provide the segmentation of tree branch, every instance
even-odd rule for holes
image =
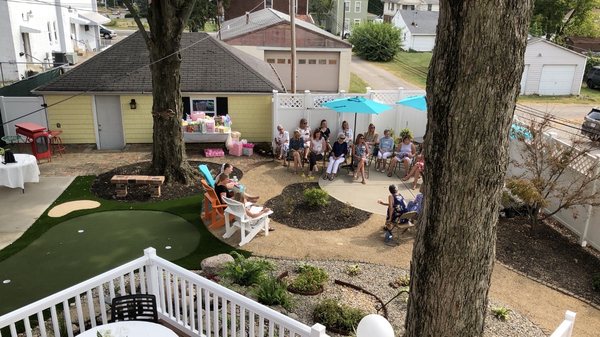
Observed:
[[[180,20],[179,34],[181,34],[185,28],[190,16],[197,1],[198,0],[192,0],[190,1],[184,1],[184,3],[180,9],[181,16],[179,16]]]
[[[142,23],[137,10],[133,5],[132,1],[130,0],[123,0],[123,2],[128,9],[132,15],[137,26],[146,43],[148,48],[150,49],[152,44],[152,41],[144,27],[143,23]]]

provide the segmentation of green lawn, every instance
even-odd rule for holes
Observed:
[[[364,81],[364,80],[354,73],[351,73],[350,84],[349,93],[366,93],[366,88],[370,85]]]
[[[157,202],[133,203],[98,199],[89,191],[95,176],[86,176],[77,178],[34,224],[13,244],[0,251],[0,280],[11,279],[9,284],[0,284],[0,315],[108,270],[143,255],[142,249],[149,246],[156,248],[159,255],[185,268],[197,270],[202,259],[216,254],[230,252],[234,249],[213,236],[200,220],[202,196],[198,195],[181,199]],[[73,212],[60,218],[48,217],[47,212],[54,206],[64,202],[83,199],[97,200],[102,204],[99,208]]]
[[[425,88],[428,67],[433,53],[424,53],[406,52],[400,51],[392,62],[384,63],[374,63],[399,77],[421,88]],[[550,103],[573,104],[589,104],[600,103],[600,90],[593,90],[588,88],[584,83],[579,96],[539,96],[535,95],[527,96],[520,96],[518,100],[521,103]]]

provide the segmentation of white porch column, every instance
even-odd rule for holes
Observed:
[[[160,307],[160,301],[158,300],[160,297],[159,293],[158,278],[158,268],[153,260],[157,257],[156,253],[156,249],[150,247],[144,250],[144,255],[147,259],[146,264],[146,268],[147,290],[148,294],[152,294],[156,296],[157,300],[157,306]],[[159,310],[160,313],[163,310]]]

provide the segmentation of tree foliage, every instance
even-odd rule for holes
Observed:
[[[335,2],[334,0],[310,0],[309,3],[309,11],[315,20],[318,25],[323,26],[326,19],[333,9]]]
[[[218,9],[219,1],[213,0],[198,0],[192,12],[188,21],[188,27],[192,32],[201,31],[205,30],[205,25],[211,20],[215,19],[216,21],[218,14]],[[224,9],[229,8],[230,0],[223,0],[220,1]]]
[[[381,16],[383,15],[384,7],[384,3],[381,1],[374,0],[376,1],[370,0],[372,1],[368,1],[368,13],[377,14],[375,15]]]
[[[546,116],[542,121],[532,121],[529,127],[531,137],[518,137],[521,151],[521,160],[513,160],[512,165],[519,169],[524,170],[522,174],[507,178],[506,186],[512,194],[519,198],[525,207],[532,226],[536,226],[539,222],[563,210],[585,205],[600,206],[600,189],[594,191],[593,184],[600,180],[600,169],[597,159],[590,157],[591,144],[571,139],[571,146],[548,136],[547,131],[551,124],[550,116]],[[545,207],[546,211],[542,212]]]
[[[588,36],[598,29],[590,21],[592,18],[592,9],[600,7],[600,0],[535,0],[535,5],[530,27],[530,33],[535,36],[543,36],[558,43],[563,43],[566,36],[570,33],[577,33],[578,36]],[[592,28],[591,33],[585,30]]]
[[[401,36],[401,30],[388,23],[367,23],[363,25],[355,26],[348,41],[353,44],[353,51],[360,57],[367,60],[385,62],[391,61],[400,50],[400,45],[402,41]]]

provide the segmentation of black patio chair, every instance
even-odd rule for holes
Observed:
[[[146,321],[158,323],[158,317],[156,301],[156,296],[149,294],[137,294],[133,295],[127,295],[113,298],[112,303],[112,311],[111,322],[124,321],[130,321],[134,320],[141,321]]]

